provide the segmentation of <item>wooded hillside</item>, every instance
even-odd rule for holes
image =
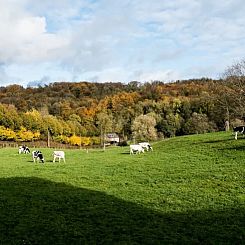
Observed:
[[[0,88],[0,140],[15,140],[26,141],[46,138],[48,133],[54,140],[74,144],[95,144],[99,142],[98,137],[102,137],[107,132],[115,132],[119,134],[121,139],[154,140],[158,138],[215,131],[224,130],[225,121],[229,120],[232,124],[240,124],[243,115],[234,110],[232,97],[226,95],[237,92],[224,80],[215,80],[205,78],[182,81],[177,81],[173,83],[165,83],[157,81],[145,83],[144,84],[134,81],[127,84],[119,83],[100,83],[80,82],[76,83],[66,82],[58,82],[43,86],[25,88],[19,85],[12,85]]]

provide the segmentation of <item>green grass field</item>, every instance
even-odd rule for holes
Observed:
[[[46,159],[46,164],[33,163],[30,155],[19,155],[17,149],[0,149],[0,244],[142,244],[245,244],[245,189],[245,139],[240,138],[236,141],[229,133],[219,133],[172,138],[153,144],[154,151],[138,155],[129,155],[129,147],[115,147],[109,148],[104,152],[100,150],[92,150],[87,153],[83,150],[66,150],[66,163],[52,163],[52,149],[41,149]]]

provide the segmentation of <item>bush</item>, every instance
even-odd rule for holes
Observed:
[[[118,143],[118,146],[128,146],[128,145],[127,141],[122,141]]]
[[[100,137],[99,137],[93,136],[95,137],[91,137],[90,143],[92,144],[90,145],[100,145]]]

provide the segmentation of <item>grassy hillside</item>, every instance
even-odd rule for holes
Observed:
[[[0,149],[0,244],[152,244],[242,244],[245,237],[244,231],[245,197],[244,183],[245,171],[245,139],[239,138],[236,142],[230,134],[224,133],[210,134],[171,138],[154,144],[154,151],[139,155],[129,155],[129,147],[119,148],[115,147],[107,149],[105,153],[99,150],[91,150],[88,154],[83,150],[72,150],[66,151],[67,163],[52,163],[52,149],[42,149],[46,160],[45,164],[33,164],[30,155],[18,155],[18,149]]]

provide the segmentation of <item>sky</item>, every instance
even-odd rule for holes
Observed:
[[[0,85],[19,84],[25,86],[35,85],[35,83],[46,84],[53,82],[67,81],[74,82],[84,81],[97,82],[118,82],[127,83],[131,81],[147,82],[156,80],[168,82],[178,80],[207,77],[215,79],[220,77],[224,70],[245,57],[245,4],[244,0],[150,0],[36,0],[0,0]]]

